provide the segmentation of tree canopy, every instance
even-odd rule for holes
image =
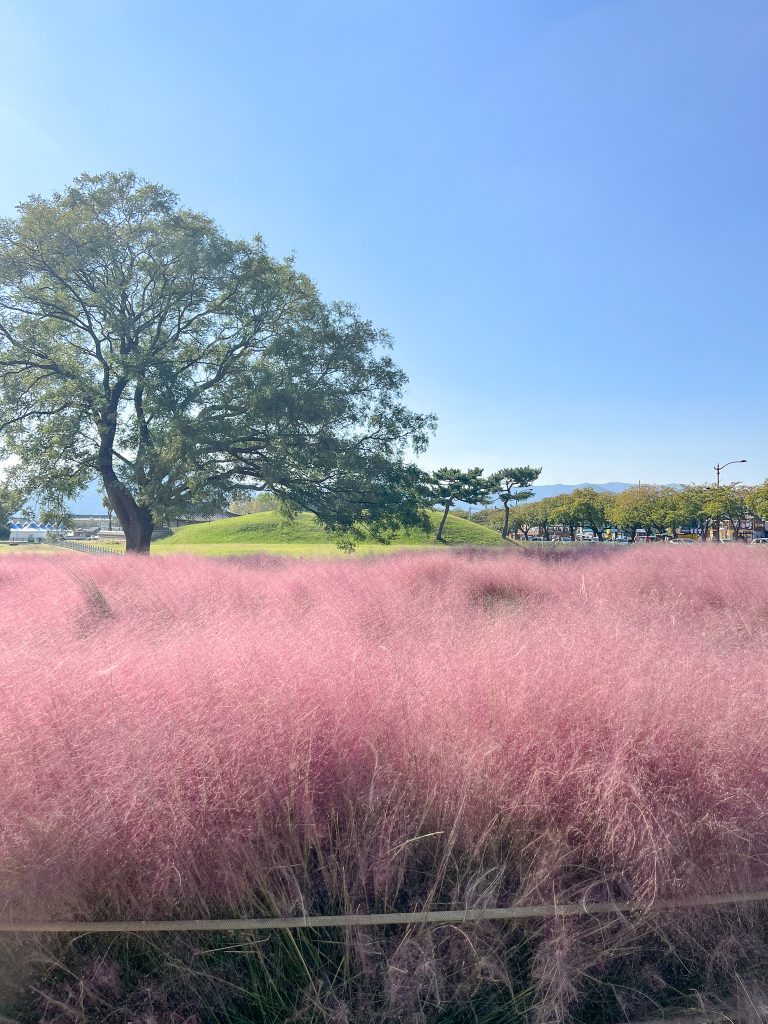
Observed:
[[[513,500],[517,504],[528,499],[533,496],[534,492],[531,488],[531,484],[537,480],[541,472],[542,467],[521,466],[517,467],[508,467],[495,472],[489,479],[489,487],[496,493],[504,508],[504,524],[502,530],[502,536],[506,539],[509,532],[509,518],[510,504]]]
[[[442,506],[443,514],[434,538],[441,542],[447,517],[451,508],[459,501],[469,505],[486,503],[492,488],[491,481],[483,477],[483,468],[475,467],[465,470],[448,467],[444,467],[424,476],[422,485],[424,497],[429,504]]]
[[[599,541],[603,541],[603,535],[610,526],[614,495],[608,492],[599,491],[590,487],[576,488],[570,495],[570,499],[573,504],[572,509],[574,515],[580,517],[583,524],[591,529]]]
[[[633,541],[640,529],[647,535],[678,537],[678,532],[691,530],[703,537],[718,541],[722,522],[729,523],[734,539],[745,531],[743,520],[768,518],[768,480],[760,485],[745,487],[738,484],[708,485],[690,484],[679,487],[664,485],[639,484],[616,493],[603,492],[587,487],[535,502],[527,502],[509,510],[493,509],[479,514],[478,519],[501,532],[508,530],[516,535],[520,531],[526,539],[534,527],[540,536],[548,537],[555,527],[560,534],[564,527],[575,541],[578,529],[590,528],[600,540],[610,527]],[[752,531],[752,523],[746,523],[747,534]],[[756,522],[755,527],[762,531],[762,523]]]
[[[633,539],[639,529],[663,531],[669,526],[675,528],[683,523],[685,515],[681,505],[675,501],[676,493],[672,488],[654,485],[640,484],[636,487],[628,488],[614,496],[611,516],[613,525],[624,531]]]
[[[755,515],[768,520],[768,479],[763,484],[754,486],[750,488],[746,496],[747,503]]]
[[[313,283],[288,260],[273,260],[259,237],[250,242],[229,240],[207,216],[182,208],[175,193],[127,172],[80,177],[65,191],[47,200],[35,195],[18,207],[18,217],[0,220],[0,431],[6,455],[17,456],[13,482],[53,506],[77,493],[97,475],[125,532],[129,551],[148,551],[153,526],[166,516],[221,508],[238,496],[267,488],[289,508],[313,511],[330,530],[345,532],[365,526],[371,533],[418,521],[417,472],[409,458],[424,449],[434,418],[410,411],[402,401],[406,377],[387,353],[391,339],[345,303],[323,303]]]
[[[8,539],[10,532],[8,526],[11,518],[14,514],[22,512],[22,502],[21,495],[3,482],[0,480],[0,540],[4,540]]]

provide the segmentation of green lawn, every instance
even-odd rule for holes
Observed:
[[[152,543],[152,554],[190,553],[199,555],[240,556],[261,553],[299,557],[327,557],[345,555],[312,514],[302,513],[292,522],[287,522],[276,512],[261,512],[230,519],[192,525],[175,530],[173,535]],[[430,511],[431,533],[414,529],[399,531],[389,544],[363,543],[356,546],[354,553],[358,555],[378,554],[410,548],[466,545],[501,546],[503,542],[498,532],[450,514],[444,531],[444,544],[437,544],[434,537],[441,515]],[[0,543],[0,554],[13,551],[20,552],[53,553],[68,549],[48,545],[20,545],[12,547]],[[97,546],[124,549],[124,542],[111,540],[97,541]]]
[[[27,554],[31,553],[38,554],[53,554],[64,550],[56,545],[44,543],[40,544],[16,544],[12,545],[6,542],[0,542],[0,554],[12,554],[16,553]]]
[[[278,512],[261,512],[230,519],[187,526],[175,530],[172,536],[154,543],[151,548],[156,554],[185,552],[199,554],[242,555],[258,552],[299,556],[326,556],[342,553],[314,516],[303,512],[292,522],[286,522]],[[449,514],[444,533],[445,545],[466,545],[501,546],[503,542],[500,533]],[[378,553],[405,548],[438,546],[433,537],[440,518],[440,513],[429,512],[432,528],[430,534],[414,529],[399,531],[388,545],[369,543],[358,545],[356,552],[360,554]]]

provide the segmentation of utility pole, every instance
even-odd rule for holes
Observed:
[[[714,467],[716,474],[716,488],[719,493],[720,486],[720,471],[731,464],[746,463],[747,459],[742,459],[740,460],[733,460],[724,464],[718,464]],[[720,542],[720,529],[721,519],[720,515],[719,502],[718,503],[716,525],[715,542]]]

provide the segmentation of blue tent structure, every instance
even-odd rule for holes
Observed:
[[[13,543],[42,543],[48,539],[48,535],[52,528],[50,525],[46,524],[41,525],[34,522],[30,522],[23,525],[16,523],[9,524],[9,528],[11,532],[10,541]]]

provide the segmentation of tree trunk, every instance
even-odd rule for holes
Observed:
[[[113,448],[117,424],[117,412],[121,396],[128,382],[124,377],[107,390],[107,404],[96,421],[100,439],[97,467],[103,483],[107,498],[115,513],[125,534],[127,553],[149,555],[151,539],[154,524],[151,511],[148,507],[139,505],[128,489],[119,479],[113,468]]]
[[[443,532],[446,520],[449,513],[450,505],[446,505],[443,514],[442,518],[435,536],[436,541],[442,542],[443,538]]]
[[[151,510],[144,506],[140,506],[113,474],[114,479],[104,481],[112,506],[126,537],[126,552],[134,554],[149,554],[152,534],[154,525]]]
[[[504,517],[504,525],[502,533],[502,538],[507,540],[509,531],[509,517],[510,511],[508,502],[505,502],[504,507],[505,512]]]
[[[135,513],[129,516],[128,526],[124,528],[126,539],[126,552],[136,554],[149,554],[153,527],[152,515],[149,509],[137,505]]]

